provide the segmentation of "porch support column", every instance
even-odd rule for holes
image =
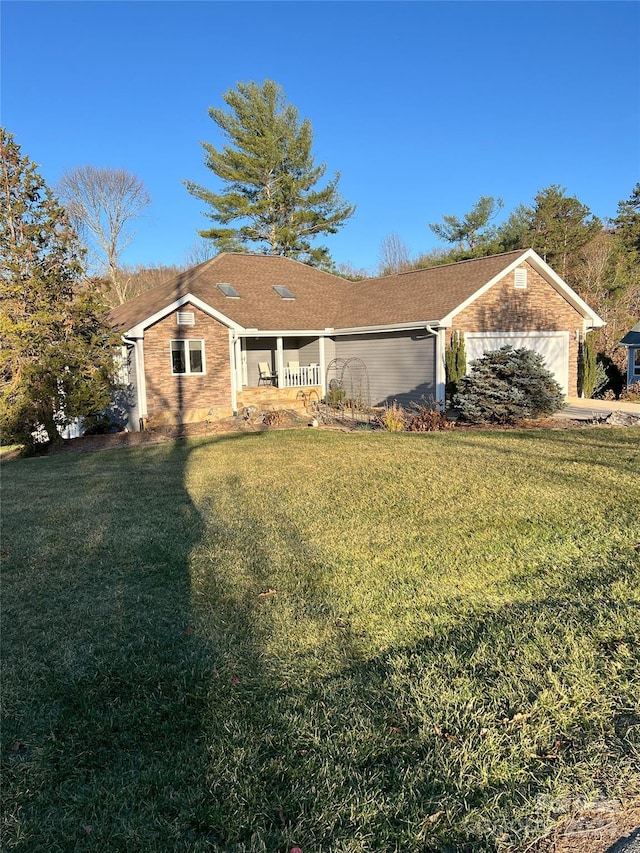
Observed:
[[[277,337],[276,342],[276,372],[278,376],[278,386],[282,388],[282,383],[284,371],[283,341],[283,337]]]
[[[319,348],[319,365],[321,389],[321,397],[326,399],[326,362],[325,343],[325,339],[322,335],[318,340]]]
[[[231,408],[233,413],[237,413],[237,372],[235,362],[235,345],[236,343],[233,332],[230,328],[228,332],[229,348],[230,379],[231,393]]]
[[[437,332],[435,344],[435,395],[437,407],[444,411],[446,395],[446,364],[445,355],[447,343],[447,329],[441,327]]]

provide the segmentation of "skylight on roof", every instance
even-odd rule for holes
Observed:
[[[230,284],[226,283],[218,283],[217,286],[220,291],[228,298],[239,298],[239,294],[237,290]]]
[[[291,300],[295,299],[294,295],[286,286],[278,285],[274,285],[273,288],[280,297],[284,299]]]

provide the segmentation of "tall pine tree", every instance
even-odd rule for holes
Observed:
[[[344,201],[338,191],[338,173],[322,189],[317,186],[325,174],[326,164],[315,165],[312,153],[313,132],[308,118],[300,121],[297,109],[286,101],[282,87],[268,79],[261,86],[254,82],[240,83],[222,96],[229,109],[210,108],[209,114],[228,142],[220,149],[209,143],[202,143],[206,153],[205,163],[222,182],[223,188],[219,194],[191,181],[184,181],[188,191],[211,207],[209,217],[216,223],[215,227],[199,232],[203,236],[213,240],[217,248],[243,250],[252,246],[263,253],[291,257],[313,265],[332,266],[327,247],[311,245],[311,241],[321,235],[336,233],[356,209]]]
[[[565,188],[558,185],[552,185],[537,193],[531,213],[531,224],[528,236],[531,245],[556,271],[565,280],[569,278],[572,264],[576,260],[577,252],[591,240],[602,228],[602,224],[598,218],[592,215],[590,210],[575,197],[567,197]]]
[[[63,209],[38,173],[35,164],[22,155],[12,135],[0,128],[0,176],[2,199],[0,210],[0,327],[3,343],[0,359],[0,425],[4,442],[17,441],[30,445],[33,432],[44,426],[51,442],[60,441],[58,429],[75,417],[98,411],[108,405],[113,369],[112,332],[106,322],[104,306],[98,294],[89,288],[83,278],[82,253],[76,236]]]

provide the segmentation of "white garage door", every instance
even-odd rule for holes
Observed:
[[[546,366],[555,376],[565,395],[568,393],[569,332],[498,332],[494,333],[465,333],[465,343],[467,366],[473,360],[479,358],[487,352],[497,350],[506,345],[511,346],[516,349],[521,348],[531,349],[539,353],[543,356]]]

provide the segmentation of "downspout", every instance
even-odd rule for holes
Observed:
[[[231,408],[234,415],[237,413],[237,367],[235,361],[235,350],[236,336],[231,327],[228,332],[229,348],[230,379],[231,381]]]
[[[443,328],[439,329],[435,329],[429,324],[424,327],[428,334],[435,336],[436,340],[435,365],[435,385],[436,399],[435,403],[437,408],[444,409],[445,405],[446,385],[445,355],[446,343],[446,330]]]
[[[143,338],[137,339],[129,338],[126,334],[121,336],[125,345],[132,346],[134,351],[136,374],[136,382],[137,404],[139,422],[138,429],[143,432],[147,416],[146,383],[144,365]]]

